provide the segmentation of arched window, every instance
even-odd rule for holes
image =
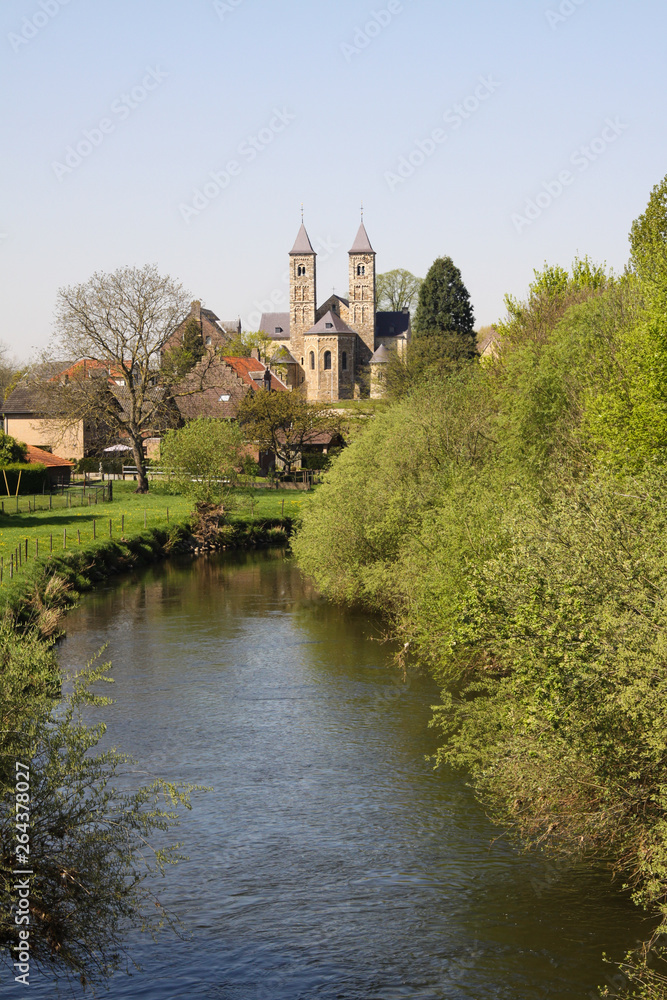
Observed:
[[[310,366],[311,370],[314,370],[315,366],[315,356],[314,352],[311,351],[309,356],[310,358]]]
[[[298,265],[297,270],[297,276],[305,276],[306,274],[306,269],[305,265]]]
[[[361,276],[365,275],[365,265],[363,265],[359,264],[358,266],[357,264],[357,275]]]
[[[342,370],[345,371],[347,370],[347,352],[343,350],[342,355]]]
[[[330,351],[325,351],[324,356],[324,370],[331,370],[332,364],[332,357]]]

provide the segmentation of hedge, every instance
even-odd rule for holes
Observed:
[[[47,489],[49,484],[45,466],[39,463],[12,463],[3,467],[0,471],[0,495],[6,496],[8,486],[10,495],[15,495],[18,483],[19,485],[19,495],[42,493],[43,489]],[[19,473],[21,473],[19,484]],[[7,481],[5,485],[5,476]]]

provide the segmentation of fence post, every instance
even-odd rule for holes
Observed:
[[[283,497],[281,505],[281,516],[284,516],[284,501],[285,503],[284,497]]]
[[[13,579],[14,571],[14,557],[12,553],[11,557],[10,568],[10,579]]]
[[[169,522],[169,509],[167,506],[166,511],[166,515],[167,525]]]
[[[25,552],[26,562],[28,559],[28,546],[29,540],[27,537],[25,540]]]
[[[81,543],[81,536],[80,529],[77,529],[78,544],[80,545]]]
[[[49,510],[52,510],[52,494],[50,491],[49,496]]]

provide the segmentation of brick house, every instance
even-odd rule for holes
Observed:
[[[181,345],[188,324],[194,322],[199,330],[203,346],[214,350],[218,350],[235,337],[241,334],[241,320],[227,321],[220,320],[213,311],[203,308],[200,300],[196,300],[191,303],[191,310],[188,316],[179,326],[165,343],[162,349],[162,354]]]

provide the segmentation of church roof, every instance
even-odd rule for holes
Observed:
[[[296,238],[295,243],[289,255],[311,254],[315,255],[306,230],[304,224],[302,223]]]
[[[381,311],[376,314],[376,337],[380,338],[385,337],[407,335],[410,329],[410,313],[406,311],[392,312],[394,311]]]
[[[333,311],[329,310],[311,329],[306,332],[305,336],[318,335],[351,334],[354,335],[354,331]]]
[[[284,313],[263,313],[261,317],[259,329],[265,333],[267,337],[277,340],[286,340],[290,338],[290,315],[288,311]]]
[[[349,252],[350,253],[375,253],[370,243],[370,242],[362,220],[353,245]]]
[[[391,356],[389,351],[382,343],[374,353],[370,359],[370,363],[388,363]]]

